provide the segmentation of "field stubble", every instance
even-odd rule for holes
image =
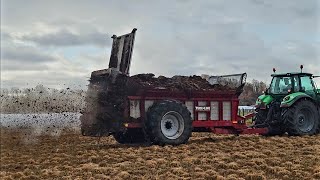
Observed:
[[[250,179],[320,179],[320,136],[288,137],[264,137],[252,135],[244,136],[219,136],[208,133],[194,133],[188,144],[177,146],[153,146],[123,145],[116,143],[112,137],[102,137],[98,145],[96,138],[84,137],[77,132],[65,130],[56,135],[48,134],[35,135],[30,129],[21,129],[17,130],[1,128],[1,162],[0,179],[7,179],[122,179]]]

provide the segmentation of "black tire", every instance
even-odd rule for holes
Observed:
[[[142,130],[143,129],[128,129],[124,132],[118,132],[114,134],[113,135],[113,136],[118,143],[123,144],[138,144],[146,142],[144,134]]]
[[[260,109],[258,110],[257,111],[253,119],[253,120],[255,123],[255,125],[262,124],[266,122],[264,121],[268,118],[267,117],[268,112],[269,111]]]
[[[150,107],[147,113],[147,118],[145,122],[145,130],[148,135],[150,140],[153,144],[166,145],[178,145],[186,143],[191,136],[192,132],[192,123],[191,114],[185,105],[179,102],[170,100],[163,101],[157,102]]]
[[[268,133],[264,136],[276,136],[276,135],[280,136],[285,134],[285,129],[284,131],[283,127],[279,124],[275,125],[269,125],[268,128]]]
[[[320,126],[319,125],[319,121],[317,109],[313,102],[309,101],[311,100],[304,99],[304,100],[297,101],[293,106],[289,107],[287,111],[284,115],[284,118],[285,126],[289,135],[312,135],[316,134],[319,130]]]

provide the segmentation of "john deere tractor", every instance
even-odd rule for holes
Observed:
[[[302,72],[303,65],[300,73],[295,73],[273,74],[270,86],[263,95],[259,96],[256,102],[256,114],[254,118],[256,128],[257,127],[269,127],[269,135],[281,135],[287,132],[290,135],[313,135],[319,133],[320,125],[320,89],[317,89],[313,78],[318,77],[311,74]]]

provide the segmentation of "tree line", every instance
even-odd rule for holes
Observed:
[[[265,83],[261,81],[256,80],[252,80],[252,82],[248,82],[244,87],[244,91],[243,92],[240,96],[239,98],[240,100],[240,105],[254,105],[258,96],[259,96],[265,91],[267,87],[266,83]]]

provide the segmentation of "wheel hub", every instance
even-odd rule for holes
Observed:
[[[314,116],[313,118],[312,113],[309,109],[305,108],[302,108],[304,109],[301,109],[297,116],[297,122],[298,122],[297,124],[299,129],[303,132],[309,132],[313,127],[315,122],[314,121]]]
[[[170,111],[163,116],[161,120],[161,131],[164,136],[169,139],[176,139],[182,134],[184,127],[184,122],[182,117],[179,113],[174,111]]]
[[[165,128],[169,130],[170,129],[172,128],[172,122],[170,121],[166,121],[165,124]]]
[[[305,119],[304,115],[300,115],[298,119],[299,119],[298,123],[299,121],[299,124],[304,124],[302,123],[306,120]]]

